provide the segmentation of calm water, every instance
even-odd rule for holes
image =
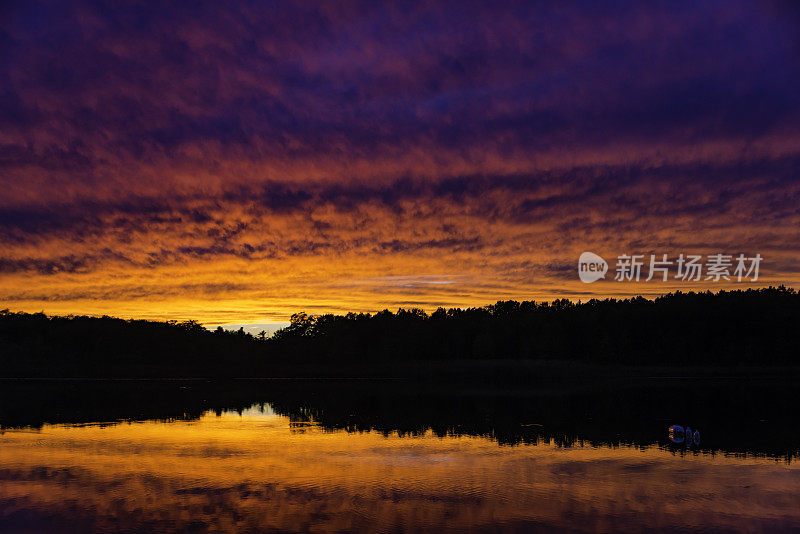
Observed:
[[[615,385],[600,389],[566,388],[538,394],[439,388],[418,390],[404,384],[284,383],[5,384],[0,400],[0,532],[184,531],[243,532],[296,531],[523,531],[555,529],[569,531],[800,531],[800,468],[795,461],[799,444],[791,401],[797,390],[785,384],[724,383],[710,387],[702,383]],[[701,432],[698,445],[672,444],[666,430],[671,423],[690,424]],[[255,405],[242,404],[257,396]]]

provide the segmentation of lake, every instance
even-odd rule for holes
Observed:
[[[401,381],[256,380],[236,381],[5,381],[0,401],[0,532],[228,532],[525,531],[550,530],[583,532],[658,531],[791,531],[800,529],[800,441],[794,409],[797,390],[788,380],[659,379],[594,384],[557,383],[526,390],[505,390],[453,384],[411,384]],[[692,427],[692,439],[674,444],[667,431],[672,424]]]

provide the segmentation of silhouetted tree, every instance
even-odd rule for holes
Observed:
[[[273,366],[309,362],[369,364],[408,360],[520,359],[567,360],[599,363],[639,365],[797,365],[795,330],[800,321],[800,295],[793,289],[782,286],[734,291],[673,293],[651,300],[643,298],[591,300],[577,304],[563,298],[550,302],[504,300],[485,307],[438,309],[430,315],[420,308],[399,309],[396,314],[386,310],[373,314],[360,313],[313,315],[302,312],[291,315],[289,326],[268,337],[263,330],[256,338],[240,327],[235,333],[218,327],[212,334],[196,321],[160,322],[75,316],[49,317],[42,313],[0,312],[0,372],[8,376],[41,376],[139,373],[192,375],[266,373]]]

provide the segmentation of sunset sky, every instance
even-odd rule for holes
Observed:
[[[517,3],[459,1],[423,3],[367,2],[2,2],[0,18],[0,308],[58,314],[99,314],[154,319],[197,319],[207,325],[280,323],[300,309],[312,313],[484,305],[500,299],[573,299],[785,284],[800,288],[800,7],[788,1]],[[659,254],[762,254],[759,281],[614,281],[614,262],[620,254]],[[577,260],[582,251],[596,252],[611,263],[607,279],[586,285],[578,279]]]

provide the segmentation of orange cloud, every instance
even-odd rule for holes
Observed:
[[[502,298],[584,298],[718,287],[713,285],[579,283],[575,270],[578,255],[586,249],[610,258],[626,253],[762,253],[762,283],[798,284],[800,121],[798,34],[781,7],[740,2],[720,8],[641,6],[598,13],[594,9],[437,4],[402,7],[356,2],[336,7],[302,6],[223,8],[214,3],[198,5],[190,16],[177,6],[116,6],[103,9],[81,2],[48,10],[13,4],[1,24],[8,65],[0,87],[0,306],[17,309],[162,318],[197,318],[208,324],[282,321],[293,311],[374,311],[384,307],[481,305]]]

